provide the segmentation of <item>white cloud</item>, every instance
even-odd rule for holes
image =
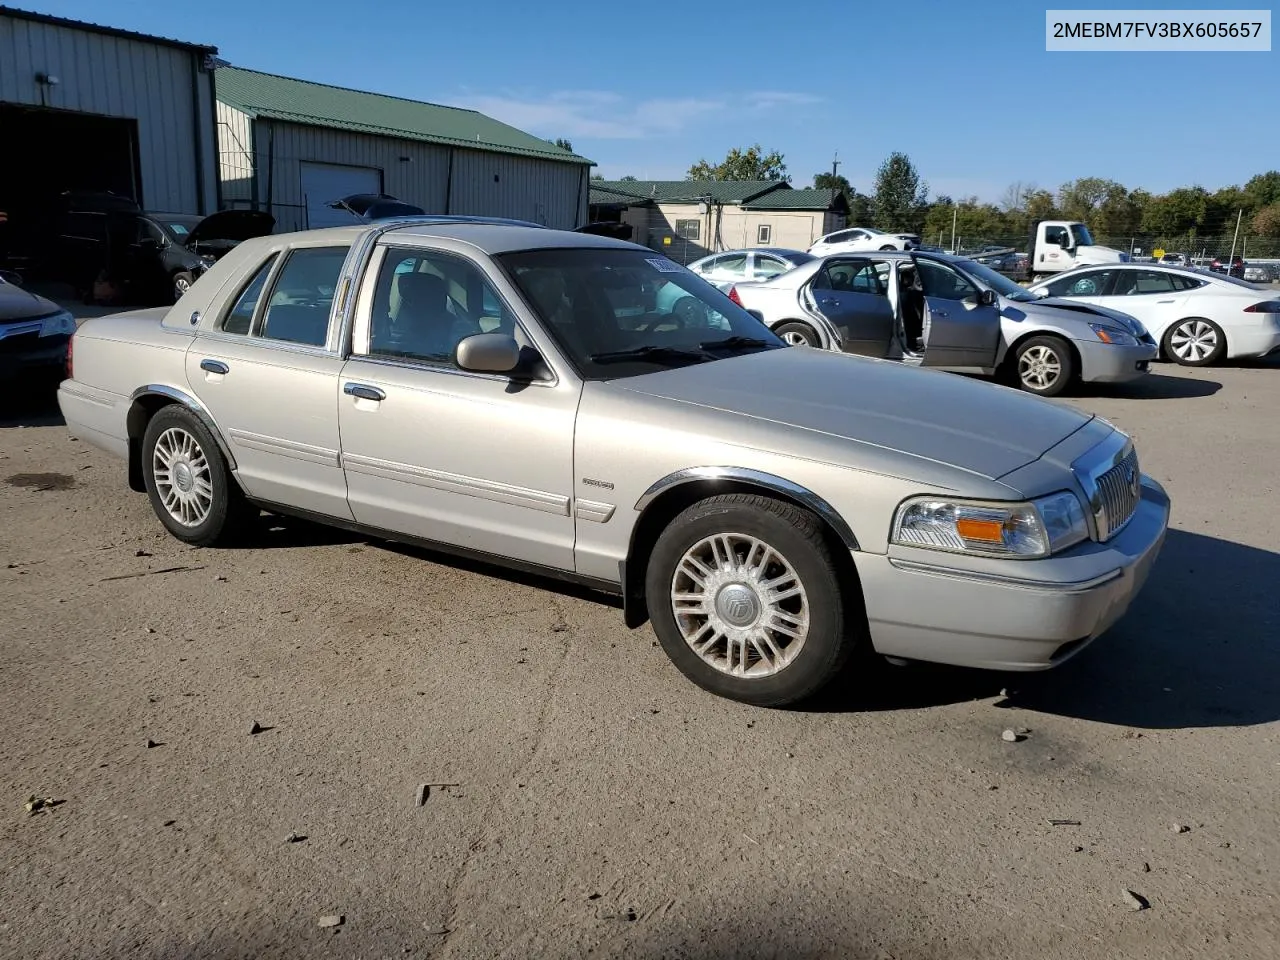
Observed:
[[[820,98],[808,94],[774,91],[720,96],[677,98],[655,98],[632,101],[615,92],[595,90],[568,90],[553,92],[541,97],[506,92],[497,94],[467,94],[450,99],[457,105],[471,108],[509,124],[541,136],[589,139],[640,139],[681,133],[696,122],[709,118],[739,115],[747,110],[770,110],[818,102]]]

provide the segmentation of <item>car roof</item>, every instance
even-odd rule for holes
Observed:
[[[558,230],[537,226],[521,226],[492,221],[466,221],[430,222],[417,219],[398,224],[393,221],[382,221],[383,225],[392,225],[387,234],[399,238],[448,239],[469,243],[490,254],[539,249],[583,248],[637,250],[657,255],[654,251],[636,244],[600,235]]]

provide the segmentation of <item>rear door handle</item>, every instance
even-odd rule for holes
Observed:
[[[375,401],[381,401],[385,399],[386,395],[384,391],[376,387],[352,382],[349,382],[344,385],[344,393],[357,398]]]
[[[1176,299],[1170,298],[1172,299],[1165,299],[1156,301],[1157,303],[1164,304],[1174,303]]]
[[[940,318],[947,318],[949,314],[945,311],[937,310],[932,311],[934,315]]]
[[[200,368],[204,371],[208,373],[224,375],[230,371],[228,365],[220,361],[206,358],[201,361]]]

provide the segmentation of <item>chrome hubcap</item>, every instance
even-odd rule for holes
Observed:
[[[1037,345],[1025,351],[1019,361],[1019,374],[1023,383],[1036,388],[1043,389],[1053,385],[1061,374],[1061,361],[1053,349],[1047,346]]]
[[[1181,323],[1170,336],[1170,346],[1175,355],[1181,359],[1195,362],[1202,361],[1212,353],[1218,344],[1217,333],[1209,323],[1199,320]]]
[[[783,341],[789,345],[796,346],[805,346],[809,345],[809,341],[803,334],[796,331],[788,331],[782,334]]]
[[[703,539],[687,550],[676,567],[670,594],[672,610],[684,640],[704,662],[721,673],[752,679],[775,675],[793,662],[803,647],[809,629],[810,615],[806,591],[796,572],[783,555],[762,540],[744,534],[722,533]]]
[[[206,520],[212,507],[213,493],[210,466],[198,441],[184,429],[175,427],[165,430],[158,439],[153,450],[153,475],[157,493],[165,509],[173,519],[184,526],[197,527]]]

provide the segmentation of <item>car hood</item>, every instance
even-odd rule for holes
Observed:
[[[60,312],[60,307],[52,301],[34,294],[20,287],[6,283],[0,283],[0,325],[44,317]]]
[[[1126,257],[1122,252],[1113,248],[1097,245],[1087,246],[1083,245],[1077,248],[1076,257],[1076,263],[1113,263],[1126,262]]]
[[[210,215],[198,222],[185,239],[185,245],[189,247],[195,244],[217,241],[227,241],[240,242],[249,239],[270,234],[275,226],[274,217],[262,211],[240,210],[225,210]]]
[[[1088,322],[1090,317],[1097,317],[1111,320],[1128,329],[1134,329],[1136,321],[1131,315],[1109,308],[1094,304],[1063,298],[1048,297],[1025,303],[1017,303],[1018,307],[1024,309],[1030,316],[1043,312],[1052,314],[1058,311],[1065,311]]]
[[[788,429],[813,431],[959,468],[995,480],[1032,461],[1090,421],[1093,417],[1024,393],[957,375],[797,346],[772,350],[615,381],[615,385],[632,392],[706,407],[771,422]]]

